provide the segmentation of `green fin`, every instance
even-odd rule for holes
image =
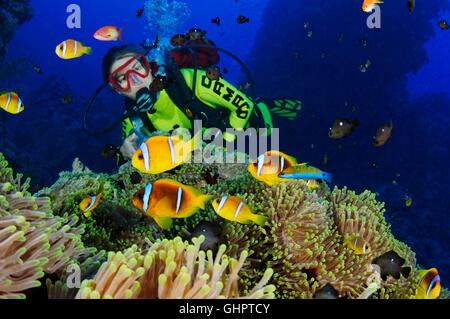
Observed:
[[[258,225],[262,227],[265,226],[266,222],[267,222],[268,218],[267,216],[257,215],[256,214],[253,221]]]
[[[172,218],[166,217],[155,217],[154,219],[159,226],[164,229],[170,229],[172,226]]]
[[[292,120],[297,116],[298,111],[300,111],[302,104],[300,100],[293,99],[287,98],[276,98],[278,99],[268,100],[264,99],[263,102],[266,103],[270,111],[270,113],[287,119]]]
[[[84,47],[84,53],[88,54],[86,55],[91,55],[92,53],[92,48],[90,47]]]

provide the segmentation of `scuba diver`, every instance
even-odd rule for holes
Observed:
[[[84,130],[91,135],[100,135],[114,128],[118,123],[122,122],[122,135],[123,143],[120,148],[109,146],[118,158],[118,167],[130,159],[139,147],[153,132],[160,131],[171,132],[178,128],[189,129],[192,133],[194,120],[201,120],[203,128],[217,128],[221,130],[223,139],[232,142],[237,137],[225,130],[232,127],[235,131],[243,131],[250,127],[257,129],[266,128],[266,134],[269,135],[273,127],[271,115],[275,114],[288,119],[294,119],[301,107],[301,102],[294,99],[254,99],[221,78],[212,79],[208,69],[219,62],[218,50],[230,55],[240,63],[250,77],[248,71],[242,63],[230,53],[218,47],[204,36],[205,31],[191,29],[186,35],[178,34],[171,39],[171,44],[176,47],[164,56],[164,76],[159,71],[161,66],[147,58],[148,52],[157,47],[159,39],[151,46],[128,44],[112,47],[105,55],[103,59],[102,73],[104,83],[97,90],[89,102],[84,115]],[[125,97],[125,113],[121,119],[108,128],[100,132],[93,132],[87,129],[86,123],[87,113],[98,92],[105,86],[109,86]]]

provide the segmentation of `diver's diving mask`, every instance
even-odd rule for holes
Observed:
[[[151,71],[150,65],[146,57],[142,54],[138,54],[132,58],[127,62],[112,73],[110,74],[109,79],[110,84],[119,92],[126,92],[130,91],[132,85],[137,85],[135,84],[141,83],[142,79],[147,77]],[[120,74],[129,67],[131,67],[125,73]]]

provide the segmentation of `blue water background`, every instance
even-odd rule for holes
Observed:
[[[398,239],[407,243],[416,252],[419,264],[426,268],[437,267],[441,275],[443,286],[448,285],[450,273],[449,198],[450,186],[448,168],[450,157],[449,147],[450,87],[450,30],[441,30],[436,24],[441,18],[450,21],[450,2],[441,0],[417,1],[416,10],[411,14],[403,1],[387,1],[381,6],[382,28],[377,30],[369,30],[364,22],[368,15],[361,11],[361,1],[291,1],[287,0],[257,1],[186,1],[192,15],[180,33],[194,27],[205,29],[208,37],[219,46],[231,51],[247,63],[255,81],[257,96],[293,96],[303,100],[303,108],[296,122],[274,121],[281,130],[281,150],[317,166],[326,153],[329,159],[326,170],[333,173],[337,185],[345,185],[359,192],[368,189],[379,194],[378,199],[386,203],[386,217],[392,225],[392,232]],[[66,8],[72,1],[33,0],[35,15],[31,21],[21,26],[10,44],[8,57],[27,56],[44,71],[43,76],[31,71],[25,78],[2,83],[4,89],[16,89],[24,100],[26,111],[16,116],[7,115],[7,136],[15,145],[15,157],[7,159],[35,183],[53,184],[59,171],[70,170],[73,159],[78,156],[91,170],[108,172],[114,169],[114,162],[101,158],[100,153],[105,144],[120,144],[120,127],[101,137],[90,137],[81,130],[82,112],[91,93],[101,82],[101,61],[108,48],[118,43],[97,41],[91,35],[104,24],[124,27],[123,35],[125,42],[141,42],[146,38],[154,39],[155,33],[147,28],[144,19],[134,17],[144,1],[75,1],[82,9],[82,29],[67,29],[66,24]],[[104,127],[118,118],[123,110],[121,98],[106,91],[101,95],[89,121],[91,129]],[[54,52],[56,45],[69,38],[76,39],[93,48],[93,55],[67,61],[59,59]],[[336,117],[358,118],[361,124],[351,136],[341,140],[331,140],[326,133]],[[393,137],[383,146],[375,149],[371,142],[377,126],[392,120],[394,124]],[[246,80],[236,63],[222,55],[221,65],[230,70],[225,78],[236,85]],[[64,105],[60,98],[67,93],[73,94],[74,104]],[[251,23],[239,25],[235,19],[240,14],[250,17]],[[359,72],[359,66],[369,59],[373,62],[366,73]],[[307,37],[303,22],[309,20],[312,37]],[[218,27],[210,21],[219,15],[223,23]],[[412,206],[405,207],[405,195],[412,197]],[[358,44],[361,38],[368,40],[365,48]],[[344,40],[338,41],[339,32],[344,32]],[[294,52],[299,52],[299,59],[293,59]]]

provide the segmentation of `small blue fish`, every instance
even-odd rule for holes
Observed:
[[[332,179],[332,174],[323,171],[315,167],[309,165],[305,163],[292,166],[282,171],[278,177],[283,178],[289,178],[312,179],[322,179],[330,183]]]

